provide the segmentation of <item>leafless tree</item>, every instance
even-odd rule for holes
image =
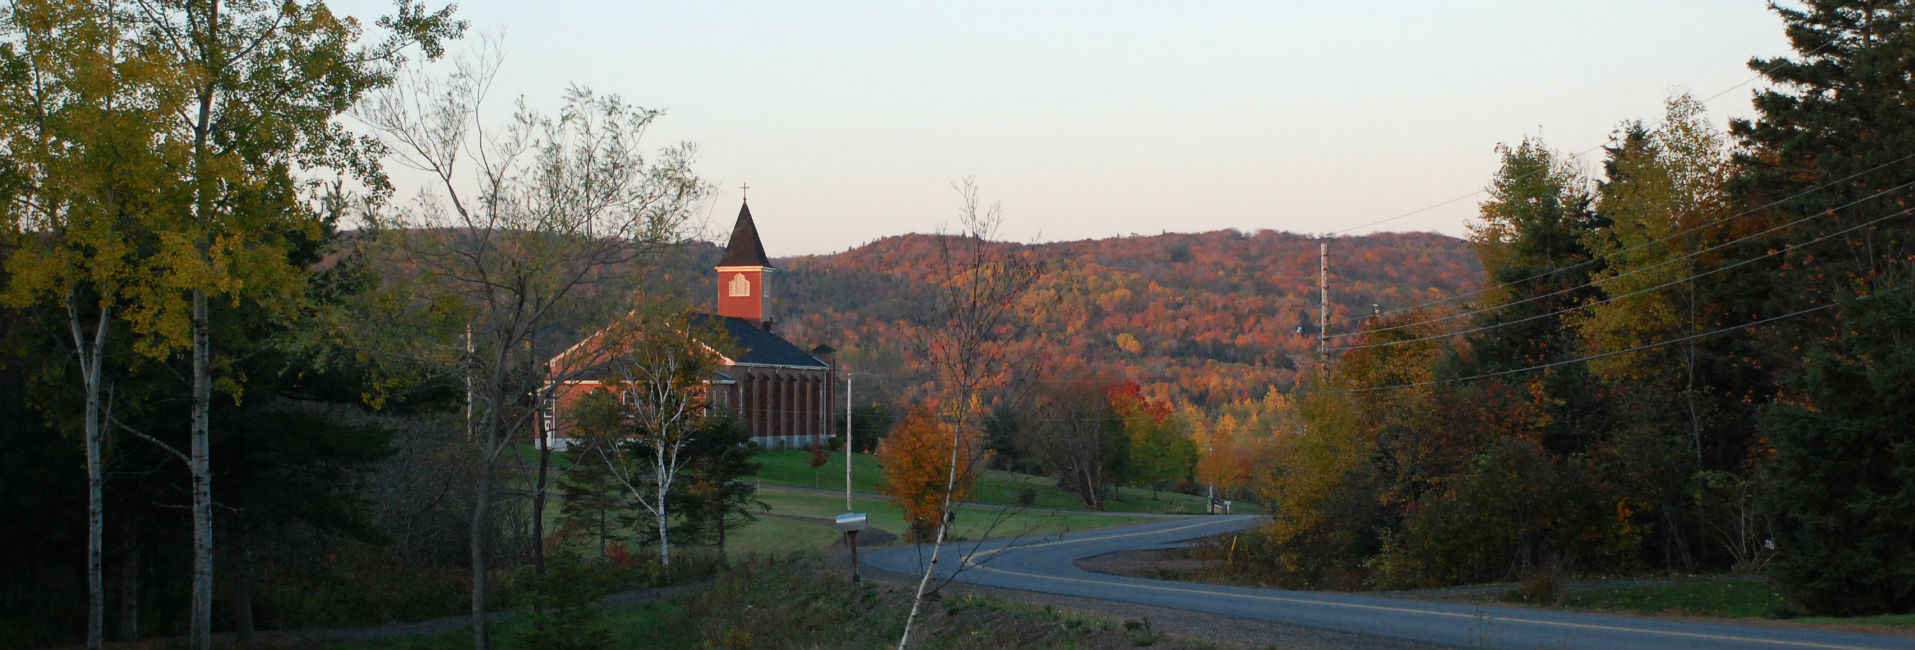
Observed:
[[[488,39],[477,54],[456,59],[453,71],[443,79],[407,74],[356,113],[391,146],[393,161],[428,174],[437,188],[421,192],[413,204],[383,216],[377,225],[395,242],[415,275],[412,288],[421,294],[395,304],[423,307],[435,320],[436,331],[419,350],[423,357],[452,361],[444,370],[468,377],[472,437],[479,462],[469,534],[472,571],[472,622],[476,648],[486,648],[487,528],[494,507],[496,463],[513,442],[529,442],[542,406],[530,398],[548,378],[539,376],[540,358],[553,352],[551,342],[540,340],[568,309],[615,315],[630,296],[605,287],[618,285],[631,264],[650,258],[694,235],[693,208],[710,190],[689,169],[695,148],[683,143],[663,148],[650,158],[640,149],[643,135],[660,113],[576,87],[566,92],[565,107],[556,118],[539,114],[520,100],[504,127],[494,128],[483,114],[501,59],[496,39]]]
[[[1108,474],[1118,448],[1128,443],[1120,432],[1109,427],[1110,410],[1104,396],[1096,388],[1096,381],[1086,378],[1081,380],[1047,383],[1032,399],[1032,412],[1037,423],[1031,432],[1017,437],[1017,444],[1024,453],[1047,466],[1065,488],[1076,492],[1085,505],[1094,510],[1104,510],[1105,486],[1113,480]]]
[[[1041,355],[1017,354],[1032,321],[1027,315],[1041,307],[1028,301],[1047,271],[1044,263],[1008,244],[994,240],[1003,221],[999,204],[981,207],[975,180],[968,178],[954,186],[963,199],[957,222],[961,232],[940,237],[938,255],[926,261],[939,285],[932,289],[931,307],[914,321],[916,352],[921,363],[936,373],[942,396],[940,416],[949,424],[953,441],[940,517],[929,558],[918,583],[898,646],[901,650],[909,645],[911,630],[931,585],[958,503],[953,499],[965,446],[957,438],[976,417],[989,390],[1002,386],[1014,376],[1025,376]]]

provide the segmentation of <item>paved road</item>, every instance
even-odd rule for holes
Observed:
[[[1092,573],[1076,568],[1074,561],[1111,552],[1175,547],[1189,540],[1243,529],[1261,520],[1253,516],[1206,517],[1196,516],[1033,539],[947,545],[939,574],[958,564],[953,549],[976,552],[958,580],[989,586],[1180,609],[1428,643],[1469,647],[1649,649],[1694,648],[1788,648],[1825,650],[1915,648],[1915,637],[1855,633],[1757,625],[1744,625],[1398,599],[1342,593],[1306,592],[1172,582]],[[866,561],[872,567],[899,573],[918,572],[929,550],[906,546],[871,553]]]

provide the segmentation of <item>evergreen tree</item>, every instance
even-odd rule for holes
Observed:
[[[64,418],[65,425],[32,407],[28,398],[35,368],[66,368],[55,361],[66,352],[56,341],[26,325],[48,317],[0,305],[0,318],[11,325],[0,332],[0,422],[0,442],[8,451],[0,456],[0,494],[20,497],[0,499],[0,521],[9,522],[10,534],[0,535],[0,586],[0,628],[8,631],[3,643],[18,647],[48,647],[79,642],[90,612],[87,581],[78,579],[77,567],[86,567],[89,548],[85,513],[74,506],[88,501],[88,476],[72,469],[85,464],[85,450],[73,441],[74,418]],[[0,243],[0,255],[10,252],[4,241]]]
[[[1749,207],[1779,202],[1756,223],[1767,227],[1810,217],[1814,220],[1778,233],[1755,246],[1764,251],[1788,243],[1801,244],[1822,235],[1835,235],[1833,241],[1790,253],[1770,306],[1798,306],[1828,303],[1827,297],[1847,287],[1851,277],[1871,278],[1886,265],[1915,253],[1915,220],[1893,217],[1907,209],[1912,193],[1905,187],[1915,179],[1915,80],[1907,72],[1915,67],[1915,7],[1906,2],[1883,0],[1814,0],[1799,8],[1776,6],[1796,54],[1795,58],[1753,59],[1748,63],[1773,85],[1755,94],[1756,119],[1733,121],[1731,131],[1743,147],[1737,161],[1744,172],[1735,188]]]
[[[1915,328],[1915,275],[1904,272],[1871,293],[1864,289],[1841,301],[1835,335],[1810,349],[1804,372],[1789,382],[1787,396],[1765,410],[1761,430],[1774,446],[1761,506],[1775,528],[1772,575],[1790,599],[1813,614],[1852,615],[1915,611],[1915,520],[1907,516],[1915,510],[1915,411],[1906,406],[1915,403],[1915,347],[1907,338]]]
[[[982,428],[986,445],[997,467],[1008,470],[1028,473],[1028,462],[1023,457],[1017,441],[1017,436],[1029,426],[1023,421],[1017,409],[1005,404],[999,404],[994,406],[982,421]],[[887,419],[888,413],[881,412]]]
[[[558,481],[557,486],[561,499],[556,536],[562,539],[586,538],[599,557],[605,557],[607,544],[617,538],[616,532],[620,525],[619,516],[627,509],[622,488],[613,477],[597,451],[589,446],[590,442],[576,442],[565,451],[570,467]],[[615,405],[603,404],[614,399],[606,392],[597,392],[584,397],[576,410],[583,411],[616,409]]]
[[[1815,612],[1907,611],[1912,607],[1908,527],[1910,454],[1907,383],[1915,359],[1904,334],[1909,326],[1906,263],[1915,253],[1915,219],[1909,216],[1915,172],[1915,58],[1915,5],[1881,0],[1815,0],[1798,7],[1777,7],[1795,55],[1749,62],[1772,86],[1755,94],[1756,118],[1732,122],[1741,174],[1731,188],[1742,204],[1757,210],[1735,227],[1752,238],[1728,253],[1735,259],[1763,259],[1710,283],[1706,301],[1725,310],[1722,326],[1802,312],[1784,325],[1732,338],[1740,372],[1720,377],[1724,387],[1757,406],[1781,394],[1767,409],[1749,408],[1747,423],[1773,451],[1766,464],[1759,502],[1777,546],[1771,575],[1798,604]],[[1841,309],[1806,312],[1836,302]]]
[[[762,464],[750,460],[759,449],[743,422],[729,413],[718,413],[701,419],[687,451],[692,457],[685,470],[684,483],[671,497],[676,503],[670,508],[679,518],[679,531],[672,536],[689,542],[706,541],[717,544],[722,552],[726,542],[727,531],[755,520],[751,510],[769,511],[769,505],[757,500],[755,482],[750,479],[758,474]]]

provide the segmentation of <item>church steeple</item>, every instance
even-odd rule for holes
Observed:
[[[743,203],[729,241],[724,255],[719,263],[720,267],[754,266],[766,268],[770,267],[747,203]]]
[[[767,319],[765,282],[765,274],[774,270],[765,253],[748,205],[741,202],[741,208],[724,254],[716,267],[718,279],[718,315],[737,317],[760,323]]]

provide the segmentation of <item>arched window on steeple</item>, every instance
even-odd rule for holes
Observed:
[[[730,297],[749,297],[751,294],[751,282],[744,274],[739,273],[734,275],[733,279],[729,282],[729,293]]]

